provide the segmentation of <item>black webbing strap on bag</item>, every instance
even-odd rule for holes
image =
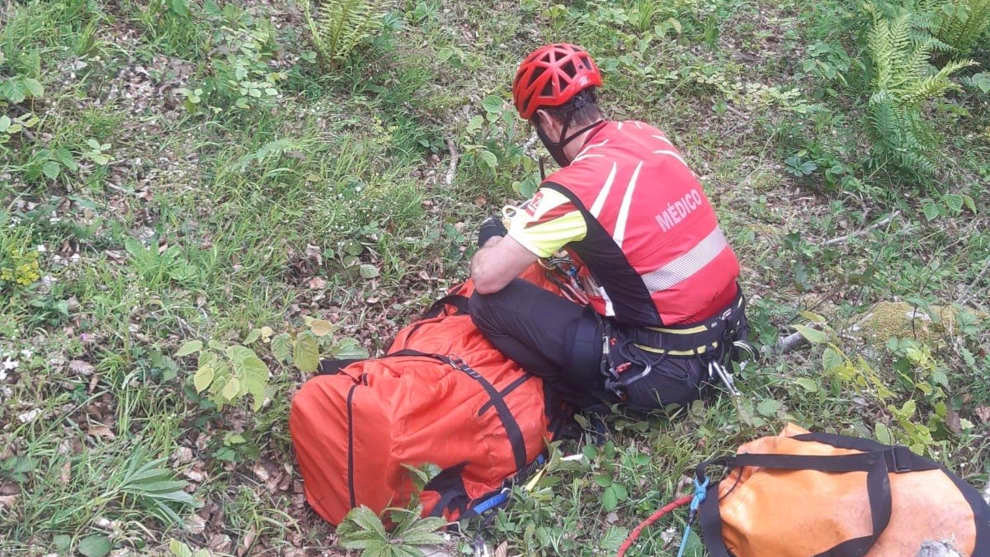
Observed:
[[[872,531],[870,535],[848,540],[814,557],[861,557],[870,549],[888,525],[892,510],[890,485],[888,474],[938,469],[938,465],[911,452],[906,447],[885,445],[868,440],[820,433],[811,433],[794,436],[796,440],[818,442],[841,448],[865,451],[857,454],[824,456],[777,454],[741,454],[704,462],[696,468],[699,481],[704,480],[707,466],[720,465],[730,469],[748,466],[788,470],[814,470],[834,473],[867,472],[866,486],[871,514]],[[719,511],[719,499],[718,482],[709,486],[707,495],[699,510],[703,538],[710,557],[731,557],[722,537],[722,523]]]

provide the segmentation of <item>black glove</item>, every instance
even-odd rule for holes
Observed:
[[[478,246],[483,247],[492,237],[499,236],[504,236],[507,234],[507,230],[500,217],[495,216],[491,216],[484,221],[480,226],[478,234]]]

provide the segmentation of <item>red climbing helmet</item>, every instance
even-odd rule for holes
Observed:
[[[590,55],[580,47],[565,43],[557,43],[543,46],[530,53],[519,66],[513,84],[513,99],[520,116],[529,120],[538,109],[559,106],[567,102],[579,92],[589,87],[602,86],[602,77]]]

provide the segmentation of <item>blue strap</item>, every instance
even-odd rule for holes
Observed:
[[[695,492],[689,507],[689,517],[682,537],[682,541],[678,550],[677,557],[683,557],[686,546],[691,530],[691,524],[700,505],[705,499],[709,482],[709,478],[705,476],[704,481],[700,482],[696,479],[694,480]]]

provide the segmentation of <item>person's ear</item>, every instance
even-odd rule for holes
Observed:
[[[535,113],[538,124],[552,141],[559,141],[560,137],[561,127],[557,120],[544,110],[540,109]]]

